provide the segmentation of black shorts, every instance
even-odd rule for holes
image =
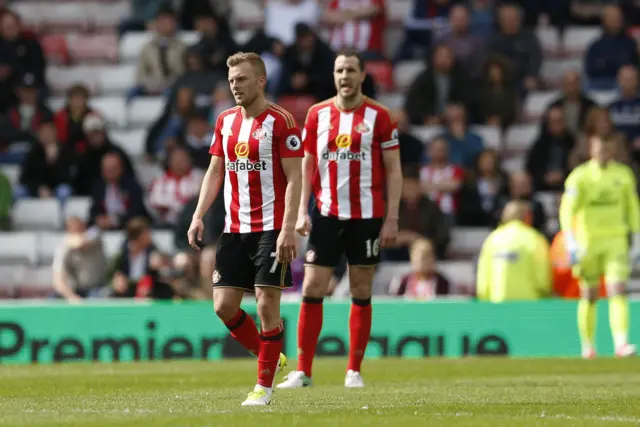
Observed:
[[[279,230],[248,233],[223,233],[218,242],[216,253],[216,268],[213,275],[213,287],[230,287],[242,289],[248,292],[255,292],[255,286],[277,287],[282,289],[292,287],[291,269],[289,264],[284,265],[276,260],[276,246]]]
[[[378,264],[380,259],[379,250],[379,237],[382,225],[382,218],[341,220],[335,217],[324,217],[315,209],[312,215],[312,224],[305,257],[306,264],[335,268],[339,263],[341,257],[345,254],[349,265],[356,266],[372,266]]]

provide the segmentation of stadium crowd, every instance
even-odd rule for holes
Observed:
[[[451,231],[458,227],[495,228],[503,219],[503,210],[511,200],[525,201],[529,211],[523,218],[552,242],[558,226],[538,196],[542,192],[557,198],[570,171],[588,158],[589,136],[616,134],[619,160],[639,172],[640,146],[639,47],[630,30],[640,23],[639,1],[499,0],[413,0],[397,48],[392,52],[384,45],[388,11],[396,3],[391,0],[370,0],[369,6],[353,8],[348,1],[284,0],[255,0],[263,11],[264,24],[240,44],[230,23],[244,11],[231,1],[186,0],[175,2],[131,0],[131,15],[123,17],[116,30],[120,38],[134,32],[154,32],[136,59],[135,84],[126,91],[126,106],[143,97],[164,96],[166,107],[146,131],[144,159],[132,159],[123,141],[113,139],[104,112],[92,106],[93,89],[79,81],[69,85],[63,107],[51,110],[48,101],[53,91],[47,79],[48,56],[38,28],[28,28],[9,2],[0,13],[0,160],[4,164],[21,164],[19,176],[13,186],[6,174],[0,174],[0,226],[6,231],[13,229],[12,205],[26,198],[56,198],[63,205],[72,197],[89,197],[91,205],[88,217],[66,216],[64,225],[67,235],[53,257],[53,284],[57,295],[74,302],[89,296],[115,297],[210,298],[210,284],[215,262],[215,245],[224,223],[224,206],[219,198],[206,218],[205,250],[196,255],[185,241],[204,171],[208,165],[212,129],[218,114],[233,105],[226,78],[226,57],[239,50],[259,52],[267,64],[269,97],[291,111],[302,126],[308,106],[334,95],[332,72],[334,50],[355,45],[368,60],[364,94],[384,102],[383,94],[393,88],[393,71],[409,61],[419,61],[421,67],[413,73],[400,105],[390,105],[399,127],[404,180],[397,247],[382,251],[384,262],[411,262],[411,270],[393,279],[385,292],[394,295],[423,299],[450,294],[475,295],[475,290],[458,287],[438,269],[438,261],[450,258]],[[547,53],[535,29],[552,27],[561,32],[568,27],[601,25],[602,32],[587,48],[579,68],[565,70],[560,81],[545,80],[542,67]],[[537,138],[523,153],[522,167],[507,168],[509,126],[532,121],[523,107],[534,91],[558,88],[561,93],[540,116]],[[114,260],[107,259],[100,239],[103,232],[122,229],[126,240]],[[175,251],[170,253],[153,244],[155,230],[172,230]],[[590,91],[619,89],[613,102],[602,103],[590,96]],[[162,167],[161,175],[148,179],[139,171],[138,162]],[[179,31],[196,31],[199,37],[192,45],[185,42]],[[490,143],[480,128],[489,128],[498,134],[499,145]],[[299,284],[304,254],[302,249],[293,271]],[[570,58],[571,52],[560,46],[553,56]],[[334,290],[343,276],[345,266],[336,270]]]

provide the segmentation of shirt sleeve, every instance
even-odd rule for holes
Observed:
[[[640,232],[640,203],[638,197],[636,180],[633,172],[629,169],[627,169],[627,177],[628,175],[626,190],[626,215],[628,222],[629,232],[636,233]]]
[[[222,145],[223,141],[221,132],[222,132],[221,125],[222,127],[222,122],[219,115],[217,120],[210,147],[209,152],[212,156],[224,157],[224,149]]]
[[[386,110],[382,115],[380,123],[379,132],[378,137],[380,142],[380,146],[382,150],[390,150],[399,149],[398,131],[396,123],[392,119],[389,113]]]
[[[281,124],[281,131],[279,135],[280,142],[279,140],[278,142],[280,158],[304,157],[303,143],[300,130],[295,122],[291,124],[285,123]]]
[[[313,155],[317,155],[317,115],[311,109],[307,115],[302,133],[302,143],[306,152]]]

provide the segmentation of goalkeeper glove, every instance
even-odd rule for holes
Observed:
[[[565,247],[569,260],[571,266],[578,264],[579,260],[579,247],[574,235],[570,233],[565,233]]]
[[[635,233],[632,239],[632,243],[629,255],[631,264],[633,265],[637,264],[640,260],[640,233]]]

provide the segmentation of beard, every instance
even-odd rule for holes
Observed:
[[[255,102],[258,97],[258,93],[247,94],[245,93],[243,98],[242,100],[238,100],[234,98],[236,102],[237,105],[242,107],[246,107],[250,105]]]

